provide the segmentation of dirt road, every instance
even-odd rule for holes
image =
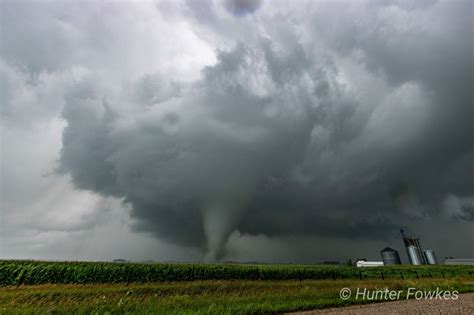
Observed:
[[[292,313],[294,315],[332,314],[353,315],[382,314],[386,315],[391,314],[415,315],[422,314],[434,314],[463,315],[474,314],[474,293],[469,293],[465,294],[461,294],[457,300],[407,300],[391,302],[375,303],[377,304],[360,305],[338,308],[334,308],[304,312]]]

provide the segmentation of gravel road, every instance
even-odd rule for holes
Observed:
[[[386,302],[364,305],[360,305],[338,308],[333,308],[320,310],[292,313],[294,315],[332,314],[353,315],[382,314],[386,315],[391,314],[415,315],[422,314],[465,315],[474,314],[474,293],[468,293],[466,294],[461,294],[457,300],[406,300],[391,302]]]

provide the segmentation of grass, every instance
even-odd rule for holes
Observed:
[[[128,283],[137,282],[141,283],[167,281],[216,280],[294,280],[317,279],[390,279],[470,277],[474,276],[474,266],[447,266],[443,265],[421,266],[401,266],[370,268],[359,268],[343,266],[301,265],[249,265],[215,264],[158,264],[79,262],[16,261],[0,260],[0,285],[43,284],[51,283],[74,284],[119,283]]]
[[[339,298],[339,292],[342,287],[350,287],[354,293],[357,287],[373,289],[378,288],[387,288],[397,290],[405,290],[409,287],[420,289],[434,289],[438,287],[443,290],[457,290],[461,292],[474,292],[474,279],[453,278],[453,279],[391,280],[305,280],[301,281],[289,280],[284,281],[230,280],[215,280],[133,284],[63,285],[56,284],[13,287],[15,286],[0,287],[0,314],[50,313],[110,313],[114,314],[135,313],[172,314],[268,314],[347,305],[364,302],[353,298],[345,302]]]
[[[128,313],[165,314],[268,314],[340,306],[364,302],[353,298],[346,301],[339,298],[340,288],[349,287],[354,291],[358,288],[385,288],[404,291],[408,288],[454,290],[461,292],[474,292],[473,266],[402,266],[359,269],[345,266],[290,265],[170,264],[131,264],[76,262],[0,261],[0,314],[50,313],[124,314]]]

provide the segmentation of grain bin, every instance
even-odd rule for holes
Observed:
[[[424,249],[424,254],[426,261],[427,264],[432,265],[438,264],[438,262],[435,254],[433,250],[429,249],[425,250]]]
[[[409,260],[412,265],[419,265],[423,264],[423,262],[419,254],[419,251],[417,247],[412,245],[411,245],[406,248]]]
[[[395,250],[389,247],[387,247],[380,252],[381,254],[384,265],[397,265],[401,264],[400,256],[399,255],[398,251]]]

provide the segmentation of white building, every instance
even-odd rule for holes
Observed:
[[[446,265],[474,265],[474,259],[459,259],[449,258],[451,259],[446,259],[445,262]]]
[[[360,260],[356,262],[356,266],[359,267],[377,267],[384,266],[384,265],[383,261],[368,261]]]

